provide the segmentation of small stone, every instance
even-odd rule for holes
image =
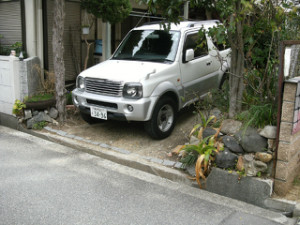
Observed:
[[[239,156],[238,159],[236,166],[237,170],[239,171],[243,171],[244,169],[244,161],[243,156]]]
[[[192,135],[190,138],[189,143],[192,145],[198,145],[200,140],[196,137]]]
[[[171,154],[173,154],[178,155],[181,150],[184,146],[185,145],[178,145],[173,149]]]
[[[267,163],[271,161],[273,157],[271,156],[273,155],[266,153],[262,152],[258,152],[255,154],[255,158],[265,163]]]
[[[39,113],[39,111],[35,110],[34,110],[32,114],[34,116],[38,115]]]
[[[167,155],[168,157],[172,157],[172,152],[168,152]]]
[[[30,109],[26,109],[28,110],[24,110],[24,119],[26,120],[32,118],[32,113]]]
[[[276,126],[272,126],[269,125],[265,126],[261,132],[259,134],[264,137],[270,139],[276,139],[277,128]]]
[[[224,136],[222,140],[223,140],[224,145],[232,152],[236,153],[240,153],[240,154],[244,152],[242,147],[239,144],[235,138],[231,136],[225,135],[227,136]]]
[[[56,108],[52,107],[51,107],[49,112],[49,116],[54,119],[56,119],[58,116],[58,110]]]
[[[197,176],[196,175],[195,168],[195,163],[194,165],[190,165],[186,167],[186,170],[189,175],[193,177]]]
[[[202,135],[204,139],[205,138],[209,136],[212,136],[216,134],[216,130],[212,128],[208,127],[209,128],[205,128]]]
[[[268,139],[268,149],[269,149],[273,151],[275,151],[276,147],[276,139]]]
[[[230,119],[227,119],[222,122],[221,132],[225,134],[234,134],[239,131],[242,126],[242,123],[239,121],[234,120]]]
[[[217,108],[215,108],[210,112],[210,116],[214,116],[218,119],[220,119],[222,116],[222,112]]]

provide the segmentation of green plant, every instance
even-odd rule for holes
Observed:
[[[55,96],[54,95],[53,93],[39,93],[32,96],[28,97],[26,97],[24,101],[25,103],[25,104],[29,102],[37,102],[51,99]]]
[[[293,184],[299,186],[300,186],[300,177],[298,177],[294,179]]]
[[[66,94],[66,105],[72,105],[73,104],[72,99],[72,92],[69,92],[69,90]]]
[[[216,122],[216,118],[215,116],[211,116],[207,118],[206,117],[201,111],[198,111],[199,116],[200,114],[201,123],[195,125],[191,131],[189,136],[194,135],[198,137],[200,139],[202,139],[202,135],[203,131],[211,122],[215,123]]]
[[[15,100],[15,104],[14,102],[12,113],[16,115],[16,116],[20,116],[23,115],[23,109],[26,108],[26,105],[22,102],[19,100]]]
[[[218,136],[220,132],[221,128],[220,127],[214,135],[203,138],[203,132],[206,127],[212,122],[216,122],[216,116],[210,116],[207,120],[203,113],[199,112],[201,119],[201,123],[200,123],[193,127],[192,131],[190,132],[190,136],[196,134],[197,138],[199,139],[199,143],[196,145],[186,145],[180,150],[181,154],[181,160],[180,160],[184,167],[187,165],[191,165],[195,163],[196,180],[200,188],[202,188],[201,184],[200,179],[206,179],[206,175],[208,174],[209,168],[214,159],[215,154],[220,151],[224,150],[224,145],[218,140]],[[200,125],[202,127],[199,129]]]
[[[275,125],[276,123],[276,106],[273,105],[269,103],[270,104],[255,105],[251,105],[248,110],[241,113],[236,116],[236,119],[241,121],[244,123],[244,127],[252,126],[254,127],[261,128],[267,125]]]
[[[38,122],[32,125],[34,126],[32,128],[36,130],[40,130],[44,128],[46,126],[47,126],[48,123],[45,121],[40,121],[42,122]]]

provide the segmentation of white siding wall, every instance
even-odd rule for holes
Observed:
[[[19,59],[15,57],[5,56],[0,56],[0,112],[7,114],[12,115],[12,110],[15,99],[19,99],[20,97],[20,93],[19,89],[20,87],[19,82],[18,69],[19,63]]]

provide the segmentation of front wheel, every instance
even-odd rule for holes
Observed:
[[[174,128],[176,120],[176,103],[171,98],[167,97],[164,98],[160,100],[159,100],[154,109],[152,117],[149,121],[145,122],[145,129],[146,131],[152,138],[157,139],[162,139],[167,137],[170,135]]]

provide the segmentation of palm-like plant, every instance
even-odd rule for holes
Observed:
[[[187,145],[180,151],[183,151],[181,161],[184,165],[190,165],[196,162],[195,168],[196,176],[196,180],[200,188],[202,187],[200,180],[201,179],[205,180],[208,174],[211,163],[214,159],[215,154],[224,149],[224,147],[222,143],[218,141],[218,137],[221,128],[219,128],[215,134],[211,136],[204,138],[202,137],[203,131],[212,120],[216,121],[216,117],[212,116],[205,120],[203,114],[201,114],[202,124],[197,124],[192,130],[190,135],[194,134],[198,129],[201,125],[200,131],[199,129],[197,136],[200,142],[196,145]]]

